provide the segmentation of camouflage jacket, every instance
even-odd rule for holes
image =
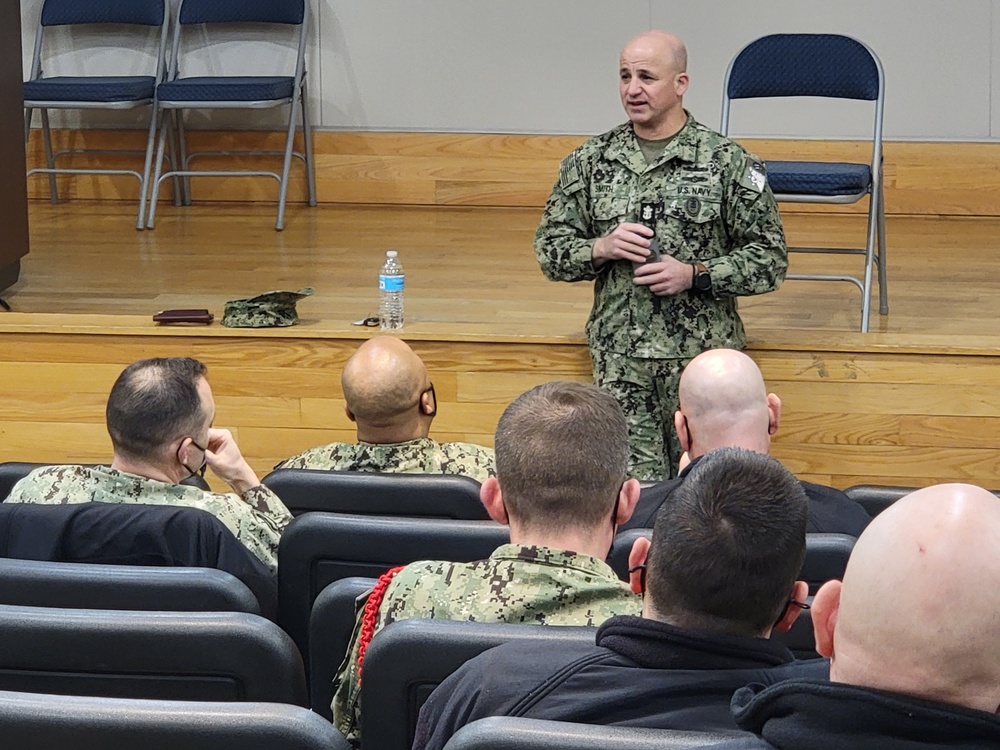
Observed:
[[[597,625],[616,614],[640,614],[642,602],[605,562],[591,556],[542,547],[530,547],[508,544],[500,547],[486,560],[469,563],[426,561],[409,564],[393,578],[379,608],[375,631],[395,621],[414,618],[553,625]],[[361,621],[359,617],[347,654],[335,678],[338,684],[332,707],[335,725],[355,744],[360,743],[360,702],[358,656]]]
[[[470,443],[440,443],[428,438],[421,438],[397,444],[349,443],[334,443],[307,450],[278,464],[275,469],[294,468],[378,472],[443,474],[468,476],[480,482],[494,475],[494,450]]]
[[[188,506],[207,511],[215,516],[256,556],[274,572],[277,568],[277,549],[281,533],[293,517],[279,498],[265,486],[259,485],[240,495],[206,492],[195,487],[167,483],[103,467],[88,467],[76,465],[59,465],[38,468],[15,484],[6,503],[39,503],[58,504],[92,502]]]
[[[562,161],[558,180],[549,198],[535,238],[535,253],[547,278],[565,281],[596,280],[594,305],[586,328],[590,348],[628,354],[640,358],[690,358],[709,348],[742,348],[746,342],[735,297],[774,291],[783,280],[787,266],[787,251],[776,203],[767,184],[763,164],[734,142],[688,118],[687,123],[652,164],[647,165],[629,123],[587,141]],[[687,263],[703,262],[713,279],[711,292],[688,291],[660,298],[658,305],[647,287],[634,284],[632,263],[624,261],[607,262],[596,270],[592,262],[592,243],[625,220],[652,227],[664,253]],[[653,203],[659,216],[652,221],[640,219],[640,204]]]

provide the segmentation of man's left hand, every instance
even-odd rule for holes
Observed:
[[[693,269],[691,265],[680,261],[670,256],[664,255],[661,261],[637,265],[634,270],[634,284],[648,286],[655,295],[662,296],[674,295],[692,288],[693,282]]]

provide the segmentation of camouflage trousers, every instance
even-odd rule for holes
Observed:
[[[620,402],[628,424],[630,443],[629,471],[631,476],[643,481],[655,481],[675,477],[682,450],[673,426],[674,413],[678,408],[678,391],[680,375],[690,359],[639,359],[620,353],[591,349],[594,383],[611,394]]]

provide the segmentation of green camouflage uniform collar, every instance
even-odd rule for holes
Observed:
[[[505,544],[497,548],[490,556],[490,560],[516,560],[557,567],[575,569],[583,572],[617,580],[617,576],[608,564],[590,555],[540,546],[527,546],[515,544]]]
[[[651,164],[647,164],[635,136],[631,123],[625,123],[613,131],[603,155],[607,160],[619,162],[635,173],[640,174],[674,158],[691,163],[697,162],[699,140],[695,131],[700,127],[696,120],[685,110],[687,121],[683,127],[667,145],[660,157]]]

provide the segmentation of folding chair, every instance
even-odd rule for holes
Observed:
[[[309,18],[309,3],[304,0],[181,0],[176,17],[167,79],[157,87],[160,127],[158,158],[162,159],[167,139],[176,127],[179,145],[180,168],[162,174],[162,162],[158,162],[154,178],[147,227],[153,228],[160,183],[169,177],[183,176],[182,196],[184,205],[190,205],[189,176],[226,176],[240,175],[272,177],[279,182],[279,192],[276,230],[283,229],[291,159],[294,155],[305,162],[309,205],[316,206],[312,139],[306,90],[305,50]],[[228,25],[234,29],[240,24],[251,24],[297,26],[297,47],[294,75],[266,76],[219,75],[182,76],[182,39],[193,25]],[[251,151],[187,152],[183,120],[183,109],[269,109],[289,104],[285,149],[281,152]],[[283,156],[282,173],[258,170],[191,170],[190,163],[194,156],[215,155]],[[293,150],[297,116],[301,116],[304,143],[303,154]],[[164,111],[171,111],[173,116],[164,120]]]
[[[722,110],[721,133],[729,134],[731,100],[739,99],[809,96],[869,101],[874,103],[871,162],[867,164],[840,162],[768,161],[766,165],[770,185],[778,202],[850,204],[869,196],[867,238],[865,248],[824,248],[788,247],[790,252],[857,254],[865,257],[863,278],[847,274],[787,274],[788,279],[848,282],[856,285],[862,292],[861,332],[868,332],[874,266],[878,266],[879,312],[884,316],[888,313],[883,182],[882,132],[884,101],[884,73],[879,59],[868,46],[853,38],[832,34],[773,34],[748,43],[732,60],[727,71]]]
[[[155,135],[155,89],[164,77],[168,19],[164,0],[44,0],[35,39],[30,76],[23,86],[25,114],[25,139],[27,143],[34,109],[40,109],[46,166],[28,170],[27,175],[48,174],[52,203],[58,202],[56,174],[89,174],[132,175],[140,181],[140,199],[136,228],[142,230],[145,224],[145,207]],[[124,37],[124,27],[138,26],[159,27],[155,75],[57,75],[46,77],[43,71],[43,38],[47,28],[74,25],[107,25],[115,27],[117,43]],[[56,158],[66,154],[97,153],[134,153],[126,150],[70,149],[53,152],[48,109],[80,109],[126,110],[149,106],[150,112],[143,172],[125,169],[56,167]],[[131,71],[134,66],[122,63],[122,71]]]

